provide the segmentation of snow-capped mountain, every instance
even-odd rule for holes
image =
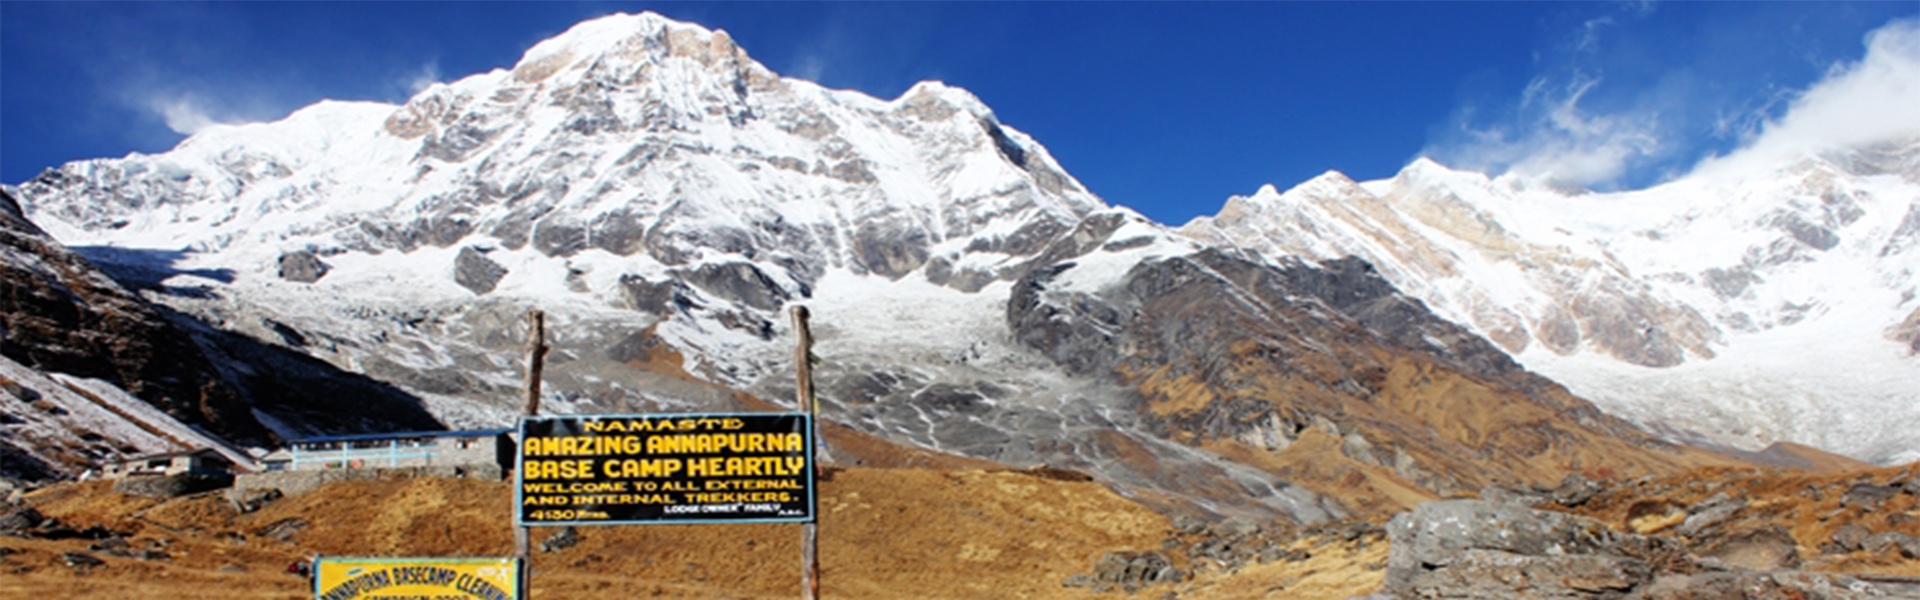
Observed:
[[[32,221],[175,315],[220,362],[268,381],[288,363],[260,364],[242,342],[313,359],[401,394],[369,412],[423,411],[452,427],[505,426],[519,413],[524,312],[544,309],[550,341],[543,409],[556,412],[757,411],[792,397],[789,306],[803,303],[813,313],[820,392],[830,424],[891,442],[1018,465],[1084,469],[1151,502],[1220,514],[1285,515],[1305,522],[1509,481],[1549,482],[1593,464],[1645,473],[1728,460],[1663,443],[1519,366],[1494,343],[1527,357],[1507,331],[1483,328],[1494,344],[1434,314],[1394,285],[1426,294],[1445,277],[1405,278],[1408,269],[1478,268],[1429,248],[1425,262],[1341,259],[1333,234],[1302,237],[1325,247],[1285,248],[1286,233],[1235,229],[1224,215],[1209,233],[1182,234],[1092,196],[1029,137],[1003,124],[972,94],[926,82],[889,101],[778,76],[752,60],[725,34],[647,14],[596,18],[531,48],[516,66],[429,88],[403,104],[320,102],[273,123],[208,128],[167,153],[71,163],[9,189]],[[1632,305],[1662,319],[1661,338],[1608,332],[1608,349],[1647,365],[1718,350],[1717,315],[1668,298],[1623,265],[1608,281],[1622,292],[1593,302]],[[377,428],[385,421],[353,418],[358,396],[332,404],[276,404],[246,391],[261,423],[281,436]],[[1448,227],[1494,239],[1500,228],[1459,201],[1430,203]],[[1378,199],[1386,188],[1324,178],[1311,184]],[[829,449],[844,464],[868,459],[858,443]],[[1409,169],[1449,180],[1468,177],[1424,164]],[[1301,227],[1348,227],[1333,219]]]
[[[745,309],[769,310],[809,293],[829,271],[894,279],[929,264],[966,287],[986,285],[1009,263],[1102,206],[1024,134],[999,125],[987,108],[967,92],[927,82],[891,102],[775,76],[750,59],[723,34],[646,14],[593,20],[532,48],[515,67],[432,87],[401,106],[326,101],[271,124],[215,128],[163,155],[71,164],[20,186],[32,218],[72,245],[180,249],[262,294],[332,295],[377,288],[398,306],[471,305],[475,295],[576,297],[595,306],[711,316],[666,320],[658,334],[690,351],[688,370],[731,385],[755,380],[784,355],[756,355],[774,325]],[[302,274],[311,284],[277,277],[283,266]],[[399,357],[427,367],[442,357]],[[261,301],[275,309],[314,301]]]
[[[1180,230],[1194,239],[1275,257],[1364,257],[1392,282],[1451,320],[1468,325],[1526,364],[1612,412],[1679,438],[1752,450],[1785,439],[1882,462],[1920,460],[1920,346],[1914,333],[1920,303],[1920,139],[1818,154],[1761,169],[1711,168],[1649,190],[1571,195],[1512,176],[1493,179],[1419,159],[1392,179],[1359,183],[1332,172],[1281,193],[1271,187],[1229,201],[1218,215],[1192,221]]]
[[[1074,237],[1087,216],[1145,231],[1156,240],[1132,253],[1193,250],[1136,215],[1109,208],[1066,174],[1036,142],[999,122],[976,97],[939,83],[922,83],[891,101],[779,77],[747,57],[725,34],[644,14],[596,18],[531,48],[517,66],[431,87],[401,106],[323,101],[274,123],[212,128],[164,154],[72,163],[15,187],[29,218],[122,277],[144,280],[152,298],[196,322],[305,353],[404,390],[449,426],[500,426],[518,414],[520,317],[529,307],[545,309],[552,343],[545,408],[563,412],[738,410],[792,395],[786,305],[805,302],[815,313],[824,395],[834,419],[911,444],[1025,464],[1049,463],[1093,470],[1111,479],[1171,492],[1174,465],[1191,465],[1231,489],[1259,490],[1254,508],[1316,521],[1338,512],[1309,491],[1150,433],[1121,406],[1130,397],[1117,385],[1074,376],[1013,340],[1005,323],[1008,289],[1035,265],[1084,255],[1106,240]],[[1082,451],[1086,439],[1106,433],[1155,458],[1151,473],[1098,463]],[[337,429],[340,424],[267,411],[262,420],[284,437]]]

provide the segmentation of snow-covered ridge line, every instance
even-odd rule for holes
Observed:
[[[730,405],[726,388],[783,398],[785,306],[805,302],[842,323],[843,342],[821,345],[863,369],[848,386],[992,407],[994,417],[846,403],[869,427],[933,448],[980,448],[1016,414],[1058,425],[1131,427],[1111,390],[1074,376],[1016,340],[1007,321],[1008,294],[1035,268],[1058,268],[1049,286],[1064,296],[1110,292],[1136,267],[1214,247],[1232,247],[1276,262],[1363,257],[1397,286],[1604,407],[1680,436],[1749,448],[1784,438],[1884,461],[1907,455],[1913,413],[1892,401],[1914,397],[1912,360],[1883,334],[1889,314],[1913,314],[1915,247],[1900,217],[1914,196],[1912,171],[1862,169],[1865,160],[1787,165],[1742,179],[1686,180],[1639,192],[1579,197],[1418,160],[1392,179],[1359,183],[1333,171],[1284,192],[1269,186],[1173,233],[1167,227],[1103,202],[1070,176],[1037,141],[1007,125],[965,89],[925,81],[890,101],[779,76],[756,63],[725,34],[651,15],[620,15],[583,23],[528,50],[515,66],[432,86],[399,106],[324,102],[268,124],[207,129],[166,154],[74,163],[16,187],[29,216],[72,245],[122,247],[156,277],[151,299],[222,330],[272,342],[406,390],[445,423],[478,424],[511,415],[519,316],[529,306],[546,308],[560,337],[549,371],[550,406],[609,412]]]
[[[1609,410],[1688,441],[1753,449],[1786,439],[1881,462],[1920,459],[1920,402],[1920,357],[1901,324],[1920,307],[1920,252],[1920,199],[1920,139],[1829,153],[1734,176],[1723,168],[1640,191],[1570,194],[1511,177],[1493,179],[1420,159],[1391,179],[1358,183],[1332,172],[1282,192],[1272,187],[1229,200],[1218,216],[1197,218],[1179,230],[1194,239],[1269,256],[1331,259],[1353,254],[1374,263],[1383,275],[1442,314],[1475,329],[1527,365]]]

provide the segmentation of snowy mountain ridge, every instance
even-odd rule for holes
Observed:
[[[1230,200],[1219,215],[1195,219],[1180,230],[1198,241],[1231,246],[1270,257],[1364,257],[1394,283],[1454,321],[1468,325],[1526,364],[1610,411],[1682,439],[1750,450],[1784,438],[1888,463],[1919,458],[1920,362],[1909,322],[1919,309],[1915,246],[1920,244],[1920,137],[1872,147],[1818,155],[1762,171],[1717,170],[1636,192],[1569,194],[1511,177],[1492,179],[1420,159],[1389,180],[1356,183],[1334,172],[1285,191],[1270,188]]]
[[[324,101],[274,123],[208,128],[167,153],[71,163],[9,189],[33,222],[209,339],[254,339],[388,386],[449,427],[500,427],[519,414],[521,316],[531,307],[547,312],[551,353],[542,407],[557,413],[760,410],[792,396],[787,306],[804,303],[814,313],[825,420],[890,441],[1013,464],[1082,468],[1110,482],[1185,499],[1204,510],[1327,519],[1343,509],[1286,478],[1299,474],[1229,453],[1316,452],[1330,438],[1337,463],[1443,494],[1505,481],[1557,479],[1569,465],[1618,461],[1658,470],[1703,459],[1663,445],[1514,364],[1494,344],[1575,387],[1696,368],[1744,347],[1719,306],[1698,303],[1698,289],[1647,279],[1650,250],[1595,233],[1643,226],[1596,208],[1590,225],[1561,228],[1548,219],[1554,197],[1420,160],[1393,180],[1359,183],[1332,173],[1284,193],[1267,189],[1177,231],[1094,197],[1030,137],[1003,124],[971,93],[928,81],[889,101],[782,77],[754,62],[725,34],[647,14],[596,18],[531,48],[515,66],[430,87],[400,106]],[[1747,395],[1700,408],[1754,434],[1729,441],[1619,399],[1601,404],[1678,437],[1745,444],[1801,435],[1882,458],[1901,432],[1866,429],[1869,412],[1793,429],[1745,418]],[[263,406],[254,402],[259,422],[283,438],[384,425]],[[1734,306],[1778,331],[1785,316],[1760,299]],[[1858,220],[1880,224],[1887,209],[1877,195]],[[1875,175],[1866,179],[1876,195],[1905,190]],[[1790,279],[1765,259],[1755,276]],[[1455,415],[1484,413],[1489,420],[1461,425]],[[248,346],[212,354],[239,360]],[[1428,306],[1481,336],[1434,317]]]
[[[583,288],[603,301],[617,301],[637,283],[675,269],[737,272],[758,287],[751,305],[803,295],[825,268],[840,267],[896,278],[933,259],[964,277],[990,279],[1017,253],[1104,205],[1074,181],[1028,136],[999,125],[983,104],[962,90],[929,81],[890,102],[774,76],[719,33],[645,14],[613,16],[586,22],[529,50],[517,66],[426,89],[402,107],[325,101],[272,124],[214,127],[163,155],[74,163],[21,186],[23,196],[84,192],[88,200],[62,203],[28,201],[30,216],[73,245],[115,245],[221,253],[257,272],[290,252],[314,252],[335,264],[329,282],[354,280],[359,258],[465,245],[483,255],[469,263],[507,265],[497,285],[538,293]],[[439,285],[421,291],[444,301],[466,296],[458,287]]]

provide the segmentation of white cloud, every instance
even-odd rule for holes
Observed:
[[[1866,54],[1859,62],[1835,64],[1824,78],[1793,99],[1780,119],[1762,123],[1751,143],[1725,157],[1704,161],[1702,169],[1731,162],[1791,160],[1795,156],[1916,136],[1920,136],[1920,19],[1910,18],[1892,22],[1865,35]]]
[[[1505,173],[1565,188],[1582,188],[1618,180],[1635,161],[1661,152],[1660,124],[1655,113],[1599,114],[1583,109],[1580,101],[1601,84],[1601,79],[1576,73],[1568,83],[1556,86],[1544,78],[1536,78],[1525,88],[1516,120],[1511,124],[1477,128],[1461,118],[1458,133],[1463,137],[1440,146],[1430,146],[1425,152],[1452,166],[1496,174]]]
[[[820,54],[813,52],[807,52],[796,58],[792,73],[786,75],[818,83],[826,74],[826,66],[828,61]]]
[[[410,96],[418,93],[437,83],[441,83],[442,77],[438,68],[437,60],[429,60],[410,76],[405,83],[405,88]]]
[[[1819,54],[1847,57],[1821,70],[1819,62],[1792,63],[1821,48],[1821,35],[1847,25],[1844,21],[1820,22],[1781,40],[1776,24],[1801,22],[1808,9],[1795,5],[1746,16],[1754,27],[1713,30],[1714,36],[1690,43],[1670,40],[1671,27],[1638,28],[1616,15],[1571,23],[1566,44],[1537,61],[1538,74],[1510,101],[1462,107],[1421,152],[1441,162],[1494,175],[1509,175],[1567,189],[1609,189],[1652,184],[1739,158],[1775,163],[1810,153],[1920,135],[1920,51],[1920,17],[1885,21],[1864,36],[1865,53],[1846,53],[1847,41]]]
[[[1589,52],[1595,50],[1599,44],[1599,28],[1614,24],[1614,19],[1610,16],[1588,19],[1583,24],[1583,32],[1576,46],[1577,51]]]
[[[222,124],[228,122],[209,113],[203,102],[191,95],[149,97],[143,105],[162,120],[170,130],[182,135],[191,135],[210,126]]]

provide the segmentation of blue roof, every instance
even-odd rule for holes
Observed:
[[[391,432],[319,436],[290,440],[289,444],[299,444],[396,439],[416,438],[459,437],[487,437],[508,434],[516,431],[511,428],[492,429],[436,431]]]

